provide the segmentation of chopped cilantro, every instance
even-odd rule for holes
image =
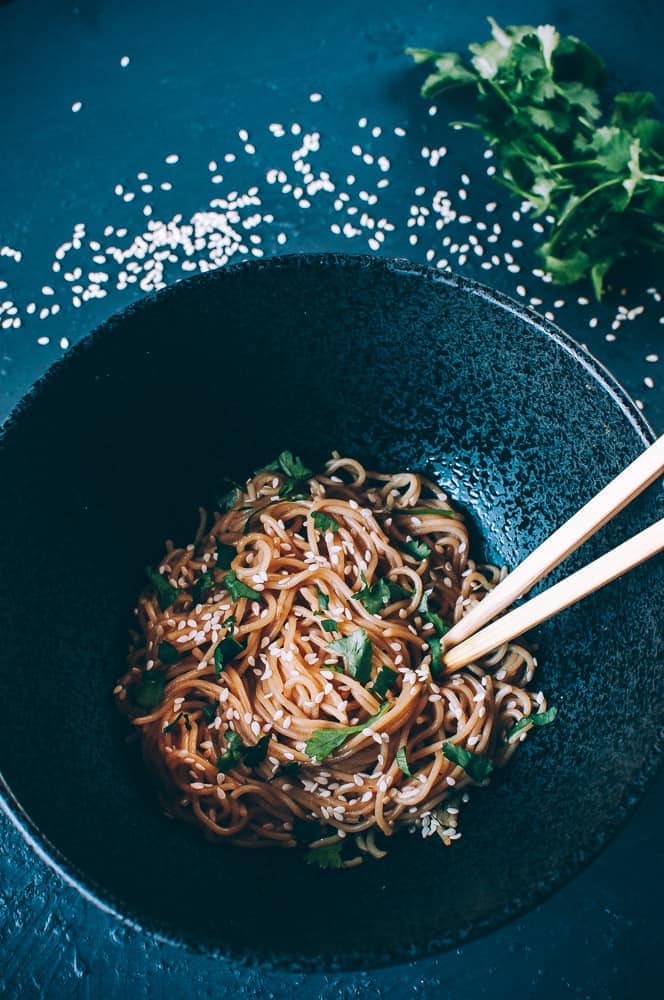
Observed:
[[[323,630],[327,632],[334,633],[338,631],[338,624],[336,621],[329,619],[322,619],[320,623]]]
[[[329,596],[322,591],[320,587],[316,586],[317,595],[318,597],[319,607],[323,610],[327,610],[329,606]]]
[[[444,670],[443,653],[440,638],[437,636],[431,636],[426,639],[431,651],[431,659],[430,672],[433,679],[438,678]]]
[[[230,569],[232,560],[237,553],[235,546],[217,541],[216,550],[216,565],[218,569]]]
[[[335,726],[330,728],[320,729],[313,732],[306,744],[306,751],[307,755],[318,762],[323,761],[337,749],[350,737],[368,728],[382,716],[391,707],[386,701],[381,707],[378,713],[370,717],[366,721],[354,726]]]
[[[163,728],[163,733],[170,733],[176,728],[181,719],[184,719],[185,729],[190,732],[192,728],[190,722],[188,713],[180,712],[170,724]]]
[[[139,684],[132,686],[131,690],[133,702],[139,707],[148,711],[152,711],[161,701],[163,696],[166,683],[166,675],[162,672],[155,670],[148,671],[144,670]]]
[[[305,862],[308,864],[315,864],[322,869],[338,869],[342,867],[343,863],[341,857],[342,843],[339,841],[332,844],[308,849],[305,855]]]
[[[173,604],[177,598],[179,591],[169,583],[166,577],[149,567],[146,567],[146,573],[155,591],[160,609],[165,610]]]
[[[213,722],[216,716],[218,707],[218,702],[206,702],[201,707],[203,715],[207,723]]]
[[[271,734],[268,733],[261,737],[255,745],[244,747],[241,752],[244,763],[249,767],[256,767],[266,758]]]
[[[401,551],[421,561],[428,558],[431,554],[431,550],[427,544],[417,539],[411,539],[410,541],[400,544],[399,547]]]
[[[451,742],[444,742],[442,749],[446,758],[461,767],[471,779],[477,783],[483,782],[493,769],[493,765],[487,756],[483,754],[475,753]]]
[[[274,501],[269,501],[269,502],[259,507],[255,508],[251,506],[244,507],[239,509],[246,510],[251,510],[245,522],[243,529],[243,534],[249,534],[252,519],[259,513],[271,506]]]
[[[558,710],[556,706],[553,706],[545,712],[528,716],[521,719],[505,734],[505,742],[509,742],[511,738],[531,723],[535,726],[544,726],[553,722],[557,715]]]
[[[246,643],[237,640],[230,635],[226,635],[218,644],[215,648],[214,653],[214,662],[216,677],[220,676],[226,664],[231,662],[234,659],[244,650]]]
[[[244,745],[236,732],[232,731],[225,732],[226,751],[222,755],[217,757],[216,765],[220,772],[225,772],[237,766],[240,762],[244,762],[248,767],[255,767],[265,759],[271,734],[265,734],[255,745],[249,746]]]
[[[239,736],[235,731],[227,731],[224,736],[226,745],[226,750],[222,755],[217,757],[216,763],[218,771],[225,772],[237,766],[241,760],[241,749],[243,745]]]
[[[295,777],[299,775],[301,770],[301,764],[296,761],[288,761],[281,766],[278,772],[279,776],[284,776]]]
[[[432,678],[436,678],[442,673],[444,666],[442,645],[440,639],[449,631],[449,627],[442,617],[437,613],[429,610],[429,599],[434,590],[430,589],[424,592],[418,610],[424,622],[432,624],[434,628],[434,635],[425,632],[425,637],[431,651],[432,660],[430,670]]]
[[[398,673],[390,668],[383,666],[380,669],[376,679],[373,684],[369,689],[376,698],[382,700],[390,688],[398,677]]]
[[[159,645],[157,651],[158,658],[166,665],[171,665],[179,660],[179,653],[176,647],[165,641],[162,641]]]
[[[441,616],[435,612],[427,612],[422,615],[423,621],[433,624],[436,635],[440,638],[448,632],[450,628]]]
[[[370,614],[376,614],[393,601],[407,599],[413,595],[394,581],[384,578],[380,578],[371,586],[366,585],[366,578],[361,574],[366,586],[362,590],[353,594],[353,598],[360,601]]]
[[[295,816],[293,820],[293,835],[298,844],[307,845],[323,836],[323,828],[319,822],[315,820],[308,820]]]
[[[192,598],[191,608],[195,608],[197,604],[204,604],[214,584],[214,579],[211,573],[206,570],[198,579],[192,588],[191,596]]]
[[[335,533],[339,531],[339,525],[337,521],[322,511],[317,510],[312,513],[312,520],[315,526],[320,532],[324,534],[329,531]]]
[[[260,593],[239,580],[235,571],[232,570],[223,577],[223,584],[229,592],[232,600],[237,601],[243,598],[259,601],[263,599]]]
[[[309,478],[313,475],[312,471],[304,465],[299,457],[295,456],[289,451],[286,450],[281,452],[277,459],[264,467],[264,471],[275,471],[284,474],[284,481],[279,490],[279,496],[290,496],[300,482]]]
[[[227,511],[237,504],[242,495],[242,488],[237,484],[229,480],[225,480],[223,485],[230,484],[231,488],[226,491],[218,493],[215,501],[217,509],[222,513]]]
[[[349,675],[361,683],[366,684],[371,674],[372,644],[365,630],[360,628],[349,635],[328,644],[326,648],[331,651],[336,652],[344,658]]]
[[[395,759],[398,766],[404,775],[408,776],[412,776],[407,757],[407,749],[405,745],[398,749]]]

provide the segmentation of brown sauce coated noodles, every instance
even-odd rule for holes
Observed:
[[[457,819],[465,785],[482,782],[493,766],[504,765],[533,723],[522,721],[545,711],[544,695],[527,690],[537,664],[526,646],[510,643],[476,664],[447,674],[439,656],[445,629],[469,611],[502,577],[497,567],[476,564],[470,557],[467,528],[436,484],[412,472],[390,475],[366,471],[358,461],[334,456],[316,477],[283,452],[276,470],[258,472],[208,527],[204,510],[193,545],[168,549],[157,570],[161,577],[139,596],[137,611],[139,630],[131,647],[128,670],[115,687],[116,702],[139,732],[145,761],[158,780],[166,814],[199,825],[209,837],[247,847],[292,847],[310,841],[309,861],[318,849],[323,867],[350,867],[365,854],[383,855],[375,836],[406,828],[450,842],[458,838]]]

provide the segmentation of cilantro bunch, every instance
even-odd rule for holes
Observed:
[[[618,93],[608,114],[603,109],[599,92],[605,75],[602,60],[585,44],[573,36],[562,37],[552,25],[500,27],[491,17],[492,40],[469,45],[470,59],[456,53],[407,48],[416,63],[432,63],[432,71],[421,88],[422,96],[429,99],[465,86],[476,88],[478,123],[459,122],[462,126],[480,129],[495,151],[502,173],[501,182],[533,207],[535,216],[550,214],[555,218],[545,243],[536,250],[554,283],[569,284],[589,275],[598,301],[602,298],[605,276],[620,260],[664,251],[664,127],[654,116],[655,96],[646,92]]]

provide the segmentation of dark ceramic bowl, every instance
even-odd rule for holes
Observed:
[[[226,268],[148,297],[102,326],[42,379],[9,420],[0,443],[0,705],[0,765],[5,809],[39,854],[95,902],[141,928],[200,950],[292,968],[347,968],[392,963],[446,948],[495,926],[536,903],[593,857],[627,815],[660,759],[657,741],[664,700],[658,668],[658,567],[648,564],[538,629],[540,685],[560,710],[557,724],[534,734],[487,790],[476,790],[462,817],[463,838],[450,849],[407,834],[397,837],[386,860],[341,873],[304,867],[294,854],[247,851],[210,845],[194,831],[163,819],[110,697],[114,680],[123,667],[131,607],[143,582],[143,566],[159,557],[165,537],[191,539],[198,505],[209,500],[222,476],[242,477],[288,446],[314,465],[335,448],[383,469],[426,469],[467,510],[487,557],[513,565],[648,445],[652,435],[636,408],[597,362],[558,330],[518,305],[476,284],[407,263],[359,257],[310,255],[285,257]],[[589,559],[657,518],[658,494],[652,489],[566,565]]]

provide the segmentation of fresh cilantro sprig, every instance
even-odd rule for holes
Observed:
[[[470,59],[459,53],[410,48],[406,51],[418,63],[431,64],[432,71],[421,86],[422,97],[433,98],[465,86],[476,88],[476,123],[458,122],[463,126],[480,129],[496,154],[503,177],[497,178],[516,195],[533,206],[535,216],[551,215],[555,218],[545,241],[536,251],[555,283],[568,284],[589,276],[598,300],[602,297],[606,275],[620,260],[664,251],[664,127],[655,117],[655,96],[646,92],[619,93],[604,107],[599,93],[605,71],[601,59],[577,37],[560,35],[552,25],[500,27],[491,17],[492,40],[469,45]]]
[[[320,762],[328,757],[352,736],[372,726],[390,707],[389,702],[385,702],[377,713],[363,722],[353,726],[336,726],[314,731],[306,743],[305,750],[308,756]]]

